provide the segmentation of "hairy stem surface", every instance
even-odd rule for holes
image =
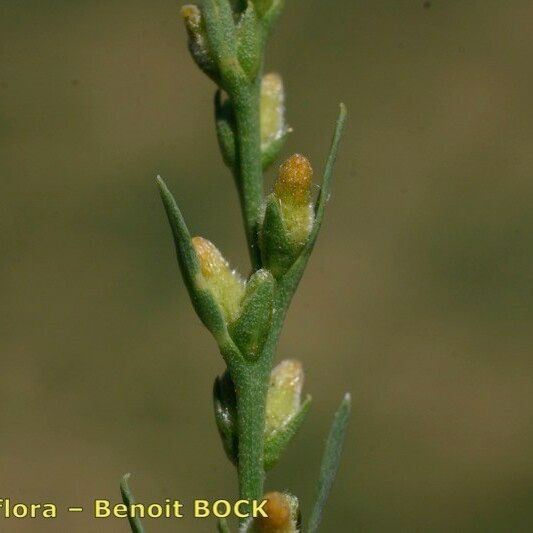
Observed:
[[[237,138],[238,147],[237,162],[235,171],[249,252],[253,269],[260,268],[260,253],[257,241],[257,228],[263,193],[263,179],[261,159],[260,128],[260,88],[261,78],[258,74],[256,81],[244,87],[238,87],[232,95],[232,100],[234,107],[238,133]]]

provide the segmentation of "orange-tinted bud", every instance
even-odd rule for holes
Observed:
[[[292,496],[278,492],[271,492],[264,495],[266,503],[263,508],[268,516],[267,517],[259,516],[254,520],[254,531],[258,533],[292,533],[297,531],[294,516],[297,510],[297,500]]]
[[[229,269],[229,264],[212,242],[202,237],[197,236],[192,239],[192,243],[198,257],[202,273],[206,278],[210,278],[220,273],[224,270]]]
[[[307,158],[299,154],[294,154],[287,159],[280,167],[279,172],[279,176],[275,184],[274,189],[275,194],[282,202],[286,202],[295,205],[306,205],[310,202],[313,171],[310,163]]]
[[[206,239],[201,237],[193,237],[192,243],[199,261],[201,273],[207,285],[223,309],[228,322],[232,322],[238,317],[240,310],[240,304],[244,294],[245,286],[244,282],[237,273],[231,270],[229,264],[213,243]]]

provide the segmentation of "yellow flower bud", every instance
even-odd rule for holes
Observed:
[[[311,231],[314,218],[314,211],[311,201],[311,192],[313,172],[310,162],[303,155],[295,154],[289,157],[280,167],[279,175],[274,187],[274,193],[281,203],[282,217],[290,240],[297,246],[302,246],[306,241]]]
[[[199,261],[201,273],[207,286],[211,291],[222,308],[227,321],[231,323],[239,316],[241,301],[244,295],[245,289],[245,284],[241,277],[236,272],[231,270],[229,264],[213,243],[206,239],[201,237],[193,237],[192,242]]]
[[[267,517],[259,516],[253,521],[253,531],[257,533],[296,533],[298,530],[296,517],[298,510],[298,502],[296,498],[288,494],[277,492],[271,492],[264,495],[266,502],[264,507]]]
[[[267,436],[285,425],[288,420],[299,410],[301,402],[301,397],[304,381],[304,374],[302,364],[296,360],[283,360],[272,370],[267,398],[265,426],[265,432]]]
[[[299,154],[295,154],[291,156],[280,166],[278,179],[275,184],[274,190],[276,195],[281,201],[297,205],[305,205],[309,203],[311,198],[311,191],[313,172],[311,165],[307,158]]]

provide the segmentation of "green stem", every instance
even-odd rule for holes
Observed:
[[[261,499],[264,493],[263,485],[265,476],[263,459],[264,447],[264,432],[267,394],[273,360],[275,355],[278,341],[292,294],[287,292],[283,287],[279,286],[276,290],[272,325],[261,355],[254,363],[240,361],[232,371],[232,375],[235,382],[237,397],[237,417],[239,452],[238,468],[239,486],[239,498],[244,499]]]
[[[264,474],[263,460],[264,442],[263,434],[264,430],[267,392],[270,370],[267,361],[259,361],[255,363],[244,363],[239,370],[235,385],[237,398],[237,418],[239,450],[238,461],[239,497],[248,500],[260,500],[263,494]]]
[[[232,373],[235,382],[237,399],[237,418],[239,450],[238,470],[239,486],[239,498],[247,500],[258,500],[262,498],[265,474],[263,462],[266,401],[272,360],[275,344],[267,347],[256,362],[240,362]],[[235,170],[249,253],[253,270],[261,267],[260,253],[257,240],[257,225],[263,197],[263,177],[261,159],[260,128],[260,93],[261,73],[251,85],[235,87],[231,95],[235,113],[237,132],[237,158]]]
[[[232,102],[234,106],[237,129],[238,152],[235,171],[249,252],[253,269],[261,268],[260,253],[257,241],[257,228],[259,215],[263,198],[263,177],[261,159],[260,128],[260,92],[261,76],[259,73],[256,80],[249,85],[243,86],[239,85],[234,88],[231,95]]]

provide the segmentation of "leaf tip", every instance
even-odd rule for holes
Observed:
[[[348,112],[346,104],[345,105],[342,101],[339,105],[339,110],[340,114],[343,118],[346,117],[346,116]]]
[[[160,190],[163,190],[167,188],[166,184],[163,178],[158,174],[155,179],[156,183]]]

